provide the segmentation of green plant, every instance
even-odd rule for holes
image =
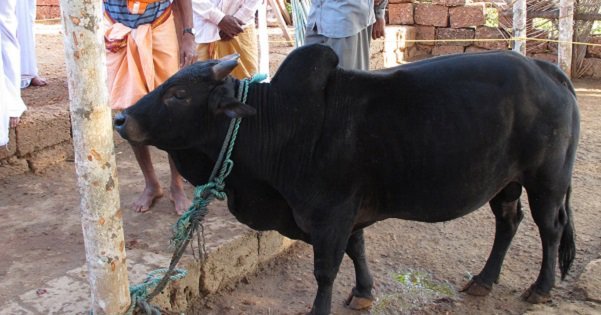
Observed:
[[[595,21],[592,28],[591,34],[594,35],[601,35],[601,21]]]
[[[485,11],[485,20],[486,18],[485,26],[491,27],[495,27],[495,28],[499,26],[499,19],[498,12],[497,8],[491,7],[487,7]]]

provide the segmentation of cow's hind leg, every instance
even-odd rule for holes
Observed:
[[[541,268],[536,281],[522,296],[526,301],[533,303],[543,303],[550,300],[550,292],[555,283],[555,276],[556,260],[559,252],[560,262],[562,277],[565,277],[574,258],[575,252],[574,235],[571,217],[571,212],[568,201],[569,197],[569,193],[565,195],[569,188],[561,189],[530,189],[526,186],[532,214],[534,221],[538,227],[541,239],[543,252]]]
[[[497,281],[500,273],[503,261],[512,240],[523,217],[523,213],[519,199],[522,188],[520,184],[516,183],[510,183],[489,202],[490,206],[495,216],[496,226],[494,243],[488,259],[482,271],[476,276],[472,278],[462,291],[474,296],[483,296],[489,294],[492,289],[493,282]]]
[[[370,308],[374,299],[372,294],[373,280],[370,274],[366,260],[364,244],[363,229],[354,232],[350,238],[347,245],[346,252],[353,262],[355,270],[356,281],[356,285],[352,290],[351,294],[345,303],[349,308],[357,310]]]

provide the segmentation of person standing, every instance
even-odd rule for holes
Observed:
[[[258,52],[257,37],[255,27],[255,14],[261,0],[192,0],[194,15],[195,38],[198,44],[198,56],[200,61],[211,59],[218,59],[227,55],[236,53],[240,54],[239,65],[233,70],[232,75],[238,79],[248,78],[257,73],[258,65]]]
[[[196,51],[192,29],[192,13],[191,0],[104,0],[104,9],[106,26],[105,39],[107,54],[109,101],[111,108],[115,110],[122,110],[132,105],[143,96],[158,86],[184,66],[191,64],[196,60]],[[144,176],[145,184],[144,190],[132,204],[133,210],[137,212],[147,212],[156,200],[164,195],[152,163],[148,146],[131,144],[135,156]],[[181,214],[187,210],[190,204],[184,191],[184,183],[170,156],[169,159],[171,175],[170,197],[174,204],[176,213]],[[174,14],[179,23],[174,23]],[[178,43],[178,32],[181,39]]]
[[[385,22],[384,18],[385,10],[388,0],[349,0],[345,1],[329,0],[313,0],[308,16],[305,37],[305,45],[312,44],[323,44],[331,47],[339,57],[339,66],[346,69],[369,70],[369,50],[371,39],[376,39],[384,36],[384,30]]]
[[[36,17],[36,0],[18,0],[16,9],[18,22],[17,37],[20,45],[21,59],[21,78],[20,87],[25,88],[29,86],[43,86],[47,85],[47,81],[43,78],[39,76],[36,57],[35,46],[34,24]]]
[[[1,98],[0,103],[0,146],[6,145],[9,141],[9,128],[15,128],[19,122],[20,118],[26,107],[21,97],[19,86],[21,73],[20,66],[20,59],[19,44],[16,35],[18,23],[16,12],[16,6],[17,0],[2,0],[0,3],[0,93]]]

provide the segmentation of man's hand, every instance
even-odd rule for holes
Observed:
[[[226,34],[222,31],[219,31],[219,35],[221,40],[227,41],[232,39],[234,37],[231,37]]]
[[[189,33],[184,33],[181,39],[180,46],[180,68],[182,68],[193,63],[197,60],[197,55],[195,39],[193,35]]]
[[[384,37],[384,32],[385,20],[381,18],[376,18],[376,22],[373,24],[372,31],[372,39],[374,39],[374,40],[379,38]]]
[[[220,30],[220,35],[223,34],[222,39],[230,39],[234,37],[243,31],[242,27],[241,27],[243,23],[238,19],[230,15],[225,15],[219,23],[218,27]]]

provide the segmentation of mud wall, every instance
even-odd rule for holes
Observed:
[[[0,148],[0,179],[31,171],[37,174],[52,164],[73,158],[73,150],[69,112],[64,106],[44,106],[30,110],[23,116],[19,125],[15,129],[11,129],[9,137],[10,141],[8,145]]]

